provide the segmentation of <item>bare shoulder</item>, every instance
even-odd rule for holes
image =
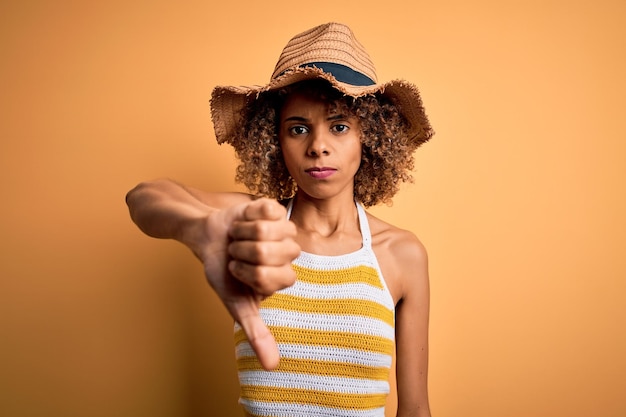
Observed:
[[[376,250],[381,251],[381,256],[390,257],[404,265],[410,266],[415,264],[415,262],[422,262],[426,261],[427,255],[425,247],[415,234],[410,231],[392,225],[368,213],[368,218],[372,234],[373,244]]]
[[[396,303],[405,297],[414,285],[419,285],[419,281],[427,280],[427,266],[428,260],[426,248],[414,233],[390,224],[368,213],[368,218],[372,236],[372,244],[384,277]]]

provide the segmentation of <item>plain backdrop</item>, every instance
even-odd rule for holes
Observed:
[[[418,235],[429,250],[432,289],[430,387],[433,417],[620,417],[625,415],[626,291],[626,116],[626,3],[620,0],[472,1],[240,1],[0,1],[0,415],[10,417],[160,417],[239,416],[231,321],[205,281],[199,263],[181,244],[147,238],[130,221],[124,201],[125,193],[140,181],[166,176],[196,187],[213,190],[242,189],[232,181],[236,164],[230,147],[216,145],[207,104],[214,85],[266,84],[280,52],[291,36],[320,23],[338,21],[349,24],[375,61],[380,81],[403,78],[418,84],[437,135],[416,152],[415,183],[404,186],[391,207],[375,207],[373,213]],[[388,415],[395,415],[392,394]]]

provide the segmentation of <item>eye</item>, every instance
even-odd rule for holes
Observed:
[[[339,134],[347,132],[350,129],[349,126],[348,126],[344,124],[336,124],[331,127],[331,131],[334,133]]]
[[[294,126],[289,128],[288,131],[291,134],[289,135],[295,136],[302,135],[308,133],[308,128],[304,126],[300,125],[296,125]]]

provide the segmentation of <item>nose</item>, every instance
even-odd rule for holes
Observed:
[[[319,129],[315,129],[310,136],[309,143],[307,149],[307,154],[312,157],[317,157],[330,154],[330,150],[324,133]]]

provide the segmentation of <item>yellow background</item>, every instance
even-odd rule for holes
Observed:
[[[430,393],[434,417],[625,416],[626,365],[626,255],[626,127],[626,3],[620,0],[579,1],[338,1],[111,1],[4,1],[0,2],[0,359],[0,416],[86,417],[239,416],[230,320],[204,281],[199,264],[181,244],[145,238],[130,222],[124,202],[124,193],[141,180],[165,176],[205,189],[233,189],[234,160],[230,148],[215,145],[208,109],[209,94],[216,84],[262,84],[268,80],[281,49],[293,34],[331,19],[350,24],[377,64],[379,79],[405,78],[419,85],[437,135],[417,152],[416,182],[403,188],[392,207],[375,208],[374,213],[417,234],[429,249],[432,289]]]

